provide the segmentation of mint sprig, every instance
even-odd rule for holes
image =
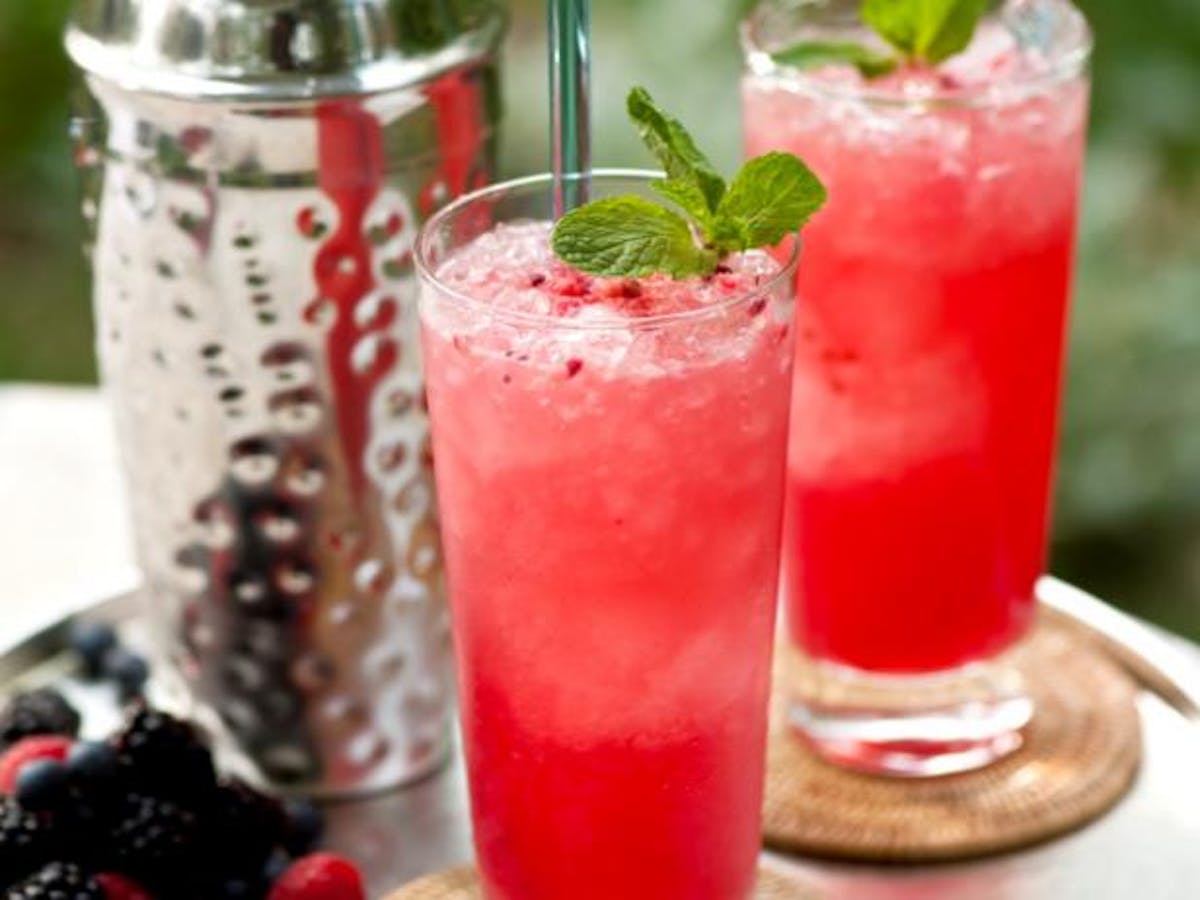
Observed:
[[[962,51],[970,44],[976,28],[989,4],[989,0],[862,0],[859,17],[897,52],[886,54],[853,42],[802,42],[772,54],[772,59],[781,64],[802,69],[837,63],[853,64],[865,77],[872,78],[887,74],[902,64],[935,65]]]
[[[788,153],[772,152],[748,161],[728,186],[683,125],[656,105],[647,91],[636,86],[628,95],[628,113],[650,151],[657,157],[667,176],[650,184],[653,190],[683,213],[664,207],[647,198],[630,195],[604,199],[581,206],[558,220],[551,239],[556,256],[579,270],[597,275],[641,277],[658,271],[679,278],[712,273],[726,254],[777,244],[800,227],[825,203],[826,191],[818,179],[800,159]]]
[[[809,69],[834,64],[847,64],[856,67],[864,77],[873,78],[888,74],[896,69],[901,61],[894,56],[851,42],[832,42],[814,41],[801,43],[771,54],[775,62],[798,69]]]
[[[698,202],[702,198],[709,213],[714,213],[725,191],[725,182],[709,160],[696,146],[693,138],[680,122],[668,115],[657,106],[645,88],[633,87],[627,97],[627,112],[646,145],[659,160],[668,177],[667,181],[673,191],[683,191],[683,196],[699,194],[686,202],[697,209],[688,212],[703,211]]]
[[[988,5],[988,0],[863,0],[860,13],[863,21],[910,60],[936,64],[960,52],[968,46],[978,23]]]
[[[826,191],[815,175],[798,157],[786,152],[774,151],[750,160],[740,169],[718,207],[715,217],[713,243],[721,250],[743,250],[777,244],[807,221],[826,201]]]
[[[697,245],[686,220],[667,209],[647,199],[630,195],[603,199],[585,205],[568,214],[556,226],[553,237],[553,249],[560,258],[579,269],[598,275],[639,277],[662,271],[678,279],[711,271],[717,264],[717,252]]]

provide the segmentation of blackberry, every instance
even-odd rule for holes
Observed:
[[[105,894],[99,883],[79,867],[70,863],[52,862],[18,885],[9,889],[4,900],[105,900]]]
[[[23,738],[35,735],[61,735],[74,738],[79,733],[80,715],[58,692],[50,688],[42,688],[15,695],[0,714],[0,752]]]
[[[22,809],[13,798],[0,796],[0,890],[35,871],[58,856],[60,849],[59,835],[45,819]]]
[[[179,883],[186,878],[195,847],[196,823],[193,814],[168,800],[137,794],[127,797],[111,835],[112,848],[116,863],[113,868],[151,886]]]
[[[231,874],[261,871],[272,851],[283,839],[286,819],[282,806],[277,800],[258,791],[239,780],[232,779],[219,787],[203,815],[201,825],[202,856],[210,860],[219,860],[222,871]]]
[[[135,791],[175,801],[189,800],[189,805],[208,799],[216,788],[216,775],[211,752],[194,726],[160,711],[142,705],[136,707],[124,730],[116,737],[115,744],[123,776]]]

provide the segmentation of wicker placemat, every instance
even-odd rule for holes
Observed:
[[[474,868],[465,867],[431,875],[401,888],[388,896],[385,900],[481,900],[482,896]],[[753,900],[818,900],[821,894],[787,876],[760,868],[758,886]]]
[[[1117,666],[1065,624],[1043,621],[1035,630],[1020,663],[1037,707],[1020,750],[981,771],[930,779],[893,779],[861,774],[827,764],[804,746],[786,723],[787,671],[795,663],[783,647],[776,667],[764,818],[764,841],[776,849],[824,856],[879,861],[931,861],[960,859],[1019,848],[1068,832],[1102,815],[1121,798],[1133,782],[1141,757],[1141,736],[1134,684]]]

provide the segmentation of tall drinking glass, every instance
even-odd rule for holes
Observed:
[[[806,265],[802,273],[789,464],[785,562],[790,634],[806,658],[792,716],[804,735],[827,757],[870,770],[911,775],[936,774],[978,767],[1016,748],[1033,707],[1006,653],[1028,632],[1034,613],[1033,587],[1046,562],[1048,512],[1088,97],[1089,30],[1081,15],[1065,0],[1016,0],[988,13],[968,50],[935,68],[908,67],[872,82],[846,66],[801,71],[777,64],[771,53],[802,40],[873,41],[856,17],[856,3],[799,4],[775,0],[762,4],[742,26],[748,64],[743,86],[747,151],[751,155],[778,148],[802,154],[829,188],[830,202],[806,232]]]
[[[768,689],[781,527],[791,366],[795,251],[784,265],[760,251],[734,256],[709,279],[592,278],[555,261],[548,245],[553,193],[549,175],[489,187],[453,205],[430,221],[418,242],[423,340],[435,458],[460,684],[461,713],[479,866],[488,900],[608,900],[639,897],[729,900],[750,896],[758,851]],[[590,181],[592,197],[632,193],[649,196],[650,173],[598,173]]]

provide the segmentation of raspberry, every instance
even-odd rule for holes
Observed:
[[[152,896],[136,883],[121,875],[114,873],[101,873],[94,878],[102,888],[104,900],[152,900]]]
[[[644,292],[640,283],[634,278],[610,279],[601,284],[599,291],[601,297],[612,300],[628,300],[640,298]]]
[[[18,885],[9,889],[5,900],[106,900],[105,895],[99,883],[76,865],[53,861]]]
[[[564,267],[551,275],[545,283],[547,291],[560,297],[583,298],[590,292],[592,285],[591,279],[580,273]]]
[[[366,900],[366,893],[361,875],[355,866],[346,859],[331,853],[317,853],[303,857],[292,864],[275,883],[268,896],[268,900]]]
[[[72,745],[71,739],[60,735],[40,735],[24,738],[12,746],[0,756],[0,792],[10,794],[15,790],[17,778],[21,768],[27,763],[37,760],[48,760],[61,761],[65,759]]]
[[[80,715],[55,689],[44,688],[15,695],[0,715],[0,750],[9,747],[26,737],[37,735],[62,735],[74,738],[78,733],[80,722]]]

